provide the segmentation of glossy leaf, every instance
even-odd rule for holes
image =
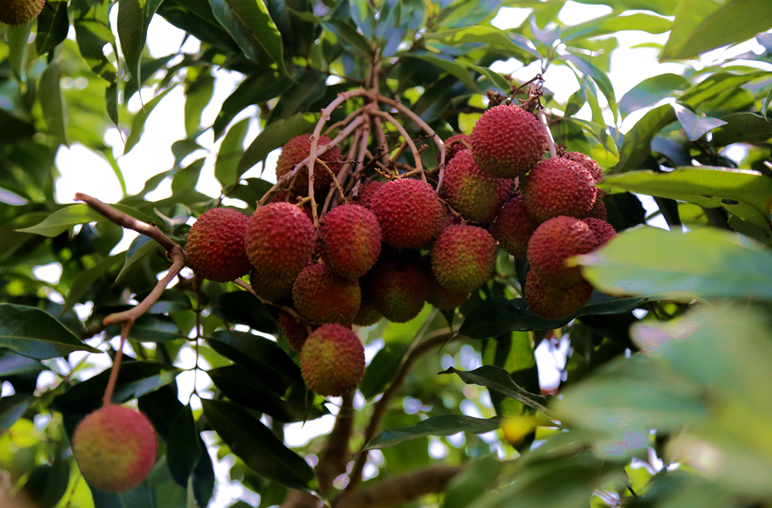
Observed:
[[[308,114],[297,114],[285,120],[280,119],[266,126],[246,150],[238,165],[236,173],[237,178],[258,163],[265,160],[270,152],[281,147],[291,139],[299,135],[312,132],[316,122],[315,116]]]
[[[660,130],[677,119],[671,104],[664,104],[648,112],[626,133],[620,153],[619,162],[611,169],[610,173],[620,173],[638,169],[639,165],[651,155],[651,142]]]
[[[561,41],[566,42],[578,38],[587,38],[600,36],[630,30],[639,30],[654,34],[664,33],[671,29],[672,22],[665,18],[644,13],[636,13],[624,16],[620,16],[615,13],[611,14],[569,27],[562,32]]]
[[[0,398],[0,433],[4,433],[13,426],[13,425],[26,411],[35,400],[34,397],[23,395],[11,395]]]
[[[148,256],[159,249],[161,245],[144,235],[139,235],[132,243],[126,253],[125,262],[121,270],[116,277],[115,281],[116,283],[122,280],[123,276],[131,270],[136,264],[141,262]]]
[[[115,48],[115,39],[112,32],[109,18],[112,4],[109,0],[97,0],[93,2],[86,0],[73,0],[70,4],[70,14],[75,31],[79,50],[86,63],[92,71],[110,83],[116,82],[116,70],[103,53],[104,46],[109,44]]]
[[[69,20],[66,1],[52,1],[47,3],[47,7],[43,9],[37,19],[37,32],[35,40],[37,53],[41,55],[49,52],[65,40],[69,29]]]
[[[430,55],[423,55],[415,54],[410,56],[413,58],[419,59],[437,67],[449,73],[457,78],[471,92],[477,92],[479,88],[472,75],[468,72],[464,66],[457,63],[452,59],[448,58],[446,59]]]
[[[595,82],[608,101],[609,106],[615,118],[618,116],[618,108],[613,87],[609,78],[602,70],[589,61],[575,55],[563,55],[564,59],[574,63],[579,70],[584,74],[591,77]]]
[[[145,44],[150,21],[163,0],[119,0],[119,7],[117,23],[117,29],[125,61],[129,71],[137,84],[142,83],[140,60]]]
[[[216,139],[221,136],[230,122],[243,110],[251,105],[263,103],[275,97],[285,90],[289,83],[288,79],[272,71],[268,71],[246,78],[224,102],[216,120],[213,125]]]
[[[179,485],[187,489],[189,476],[199,462],[202,452],[199,446],[199,435],[196,429],[196,423],[189,405],[180,410],[171,427],[169,434],[166,453],[168,466],[172,476]]]
[[[493,366],[484,366],[472,371],[460,371],[452,367],[440,374],[457,374],[466,384],[475,384],[485,386],[500,393],[501,394],[514,399],[529,407],[546,414],[548,413],[546,406],[548,399],[540,395],[529,393],[516,384],[509,373],[505,370],[501,368]]]
[[[679,75],[670,73],[665,73],[645,79],[639,83],[624,95],[619,102],[619,108],[623,117],[636,110],[653,105],[663,99],[672,95],[674,91],[686,89],[689,85],[689,81],[685,78]]]
[[[415,438],[430,436],[447,436],[461,432],[467,432],[478,434],[494,431],[500,427],[503,419],[498,417],[483,419],[462,415],[440,415],[422,421],[410,427],[384,430],[378,434],[366,445],[364,449],[381,449],[390,447]]]
[[[772,123],[763,117],[751,112],[740,112],[724,116],[725,125],[715,130],[713,134],[713,142],[718,146],[725,146],[735,143],[766,143],[772,136]]]
[[[674,103],[673,107],[676,113],[676,116],[681,124],[687,137],[691,141],[696,141],[707,133],[727,123],[722,120],[703,116],[701,117],[695,114],[684,107]]]

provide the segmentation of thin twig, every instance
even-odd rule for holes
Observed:
[[[341,186],[345,186],[348,177],[354,164],[353,159],[354,154],[359,142],[362,131],[359,128],[355,133],[346,158],[347,161],[339,173],[338,178]],[[322,210],[321,215],[324,216],[331,205],[336,207],[338,200],[335,196],[334,189],[330,189],[327,196]]]
[[[112,398],[120,367],[123,354],[123,348],[130,329],[133,324],[133,321],[124,321],[122,325],[120,344],[113,363],[108,382],[103,399],[103,407],[112,404]]]
[[[550,155],[551,158],[556,158],[557,156],[555,143],[551,133],[544,109],[539,109],[536,114],[540,121],[543,125],[545,129],[547,136]]]
[[[308,320],[307,320],[293,309],[287,306],[274,303],[268,300],[262,298],[256,294],[251,285],[242,279],[236,279],[231,282],[246,290],[258,299],[263,305],[269,305],[281,310],[290,315],[294,318],[303,322],[308,324]]]
[[[329,167],[325,162],[320,159],[317,159],[317,163],[321,165],[330,175],[332,179],[334,185],[339,192],[341,200],[344,200],[344,191],[340,183],[335,174]]]
[[[416,169],[423,170],[420,154],[413,141],[403,126],[396,121],[390,114],[373,108],[369,110],[370,115],[380,116],[394,125],[398,130],[408,144],[410,148],[414,158]],[[421,175],[422,181],[427,182],[422,170]]]

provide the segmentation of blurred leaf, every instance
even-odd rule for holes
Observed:
[[[204,400],[202,402],[205,416],[214,429],[235,454],[241,458],[255,473],[267,479],[297,490],[311,492],[308,483],[314,479],[312,469],[303,459],[287,448],[258,420],[237,406],[223,401]]]
[[[71,310],[75,304],[80,302],[81,300],[88,291],[92,290],[97,280],[101,278],[117,264],[125,259],[124,252],[116,255],[107,257],[98,262],[96,265],[79,273],[73,281],[67,294],[65,302],[65,310]]]
[[[749,143],[758,144],[768,142],[772,137],[772,123],[763,117],[751,112],[739,112],[723,117],[725,124],[713,133],[713,143],[718,146],[725,146],[735,143]]]
[[[187,489],[189,476],[199,462],[202,452],[199,446],[199,435],[196,429],[196,424],[190,406],[185,406],[178,414],[174,421],[170,430],[166,451],[167,461],[171,475],[180,486]],[[207,453],[205,449],[202,453]]]
[[[464,508],[483,495],[496,483],[503,465],[493,453],[476,460],[470,464],[459,474],[450,481],[443,497],[442,508]]]
[[[365,446],[364,450],[387,448],[412,439],[429,436],[447,436],[461,432],[467,432],[478,434],[494,431],[500,427],[503,419],[498,417],[487,419],[482,419],[461,415],[441,415],[426,419],[410,427],[405,428],[384,430],[378,434]]]
[[[46,464],[36,467],[30,474],[24,487],[25,490],[38,508],[54,508],[64,496],[67,491],[70,478],[70,466],[68,462],[58,455],[52,464]]]
[[[679,104],[673,104],[676,116],[681,124],[687,137],[691,141],[696,141],[705,134],[723,125],[727,125],[727,122],[715,118],[705,117],[704,114],[700,117]]]
[[[8,348],[21,355],[37,359],[47,359],[56,357],[65,356],[74,351],[86,351],[94,353],[102,352],[82,342],[55,318],[41,309],[20,305],[1,303],[0,308],[0,346]]]
[[[258,163],[265,160],[270,152],[281,147],[291,139],[299,135],[312,132],[317,120],[315,115],[306,113],[295,115],[285,120],[280,119],[266,126],[250,145],[247,149],[239,162],[236,173],[237,178]]]
[[[688,80],[680,75],[669,73],[665,73],[643,80],[625,94],[621,99],[619,103],[619,108],[623,117],[634,111],[653,105],[663,99],[672,95],[674,91],[686,89],[690,84]]]
[[[189,139],[196,137],[196,132],[201,124],[201,116],[203,111],[209,103],[212,98],[214,87],[214,77],[208,69],[203,69],[200,75],[194,80],[187,83],[185,94],[186,98],[184,106],[185,123],[185,130]]]
[[[234,185],[238,183],[237,171],[239,162],[244,153],[243,145],[245,136],[249,126],[250,119],[246,118],[232,126],[223,140],[218,153],[214,171],[216,177],[223,187]]]
[[[606,98],[615,119],[618,117],[618,108],[612,83],[606,74],[591,62],[575,55],[568,54],[561,57],[564,59],[574,63],[579,70],[584,74],[592,78]]]
[[[26,411],[35,400],[35,397],[23,395],[11,395],[0,398],[0,434],[4,433],[13,426],[13,425]]]
[[[350,21],[339,18],[331,18],[322,22],[323,27],[347,43],[348,47],[355,52],[361,57],[368,57],[371,53],[370,45],[366,38],[362,35]]]
[[[385,390],[396,374],[402,362],[404,356],[409,348],[409,344],[391,341],[385,344],[368,365],[363,378],[359,385],[359,389],[364,397],[369,400]]]
[[[639,30],[654,34],[664,33],[671,29],[672,22],[665,18],[644,13],[636,13],[624,16],[621,16],[614,12],[607,15],[565,28],[560,39],[564,42],[577,38],[587,38],[616,33],[621,31],[634,30]]]
[[[140,140],[140,138],[144,130],[145,123],[149,115],[161,100],[170,92],[177,87],[171,86],[157,95],[140,109],[134,117],[130,133],[127,138],[124,150],[124,155],[128,154],[131,150]]]
[[[184,337],[175,323],[170,317],[159,314],[150,314],[148,313],[143,315],[136,320],[129,333],[128,338],[142,342],[154,342],[156,343],[173,341]],[[115,332],[116,335],[121,333],[116,325]]]
[[[460,371],[452,367],[439,374],[457,374],[466,384],[475,384],[485,386],[500,393],[501,394],[514,399],[529,407],[548,415],[546,405],[549,399],[543,396],[530,393],[518,386],[507,371],[499,367],[491,366],[483,366],[472,371]]]
[[[625,135],[618,163],[607,173],[621,173],[637,169],[651,154],[651,142],[660,130],[677,119],[671,104],[663,104],[645,114]]]
[[[141,55],[145,45],[149,24],[156,11],[163,0],[119,0],[119,7],[117,23],[117,29],[125,61],[129,71],[137,84],[141,83],[140,64]]]
[[[289,79],[269,70],[246,78],[224,102],[220,111],[213,125],[216,140],[224,133],[225,129],[235,116],[249,106],[266,102],[275,97],[285,90],[289,84]]]
[[[41,104],[44,116],[49,132],[65,145],[69,145],[67,133],[67,109],[65,100],[60,88],[60,64],[57,62],[52,62],[46,68],[41,75],[39,84]]]
[[[41,12],[37,19],[37,32],[35,40],[36,48],[38,55],[42,55],[48,53],[65,40],[67,36],[69,28],[69,20],[66,1],[48,1],[47,6]]]
[[[7,43],[9,52],[8,59],[15,75],[21,83],[26,81],[27,56],[28,42],[32,24],[28,23],[20,26],[7,26],[6,31]]]
[[[110,44],[114,50],[116,45],[109,18],[113,3],[109,0],[71,0],[70,5],[70,16],[74,28],[80,53],[88,66],[92,71],[110,83],[114,83],[116,79],[116,69],[108,60],[103,51],[105,45]]]
[[[665,299],[718,298],[736,298],[751,297],[768,300],[772,298],[772,254],[755,246],[742,246],[738,238],[724,231],[709,229],[701,229],[684,234],[646,227],[624,233],[596,252],[579,258],[584,267],[583,274],[594,286],[609,294],[626,294],[657,295]]]
[[[450,58],[442,58],[426,54],[411,54],[410,57],[424,61],[437,67],[449,73],[457,78],[471,92],[476,92],[480,90],[472,75],[468,72],[464,66],[456,62]]]
[[[254,329],[266,333],[274,334],[278,331],[277,323],[260,301],[251,294],[245,291],[230,292],[223,293],[214,300],[211,305],[211,309],[214,315],[226,322],[231,323],[245,324]]]
[[[730,72],[717,72],[710,74],[703,80],[684,92],[679,101],[693,108],[697,108],[704,102],[725,92],[734,90],[739,87],[745,84],[763,77],[768,77],[768,73],[757,71],[741,74]]]
[[[425,34],[424,38],[427,40],[438,40],[447,45],[454,46],[465,43],[480,43],[498,47],[506,50],[517,55],[523,55],[527,57],[532,57],[537,59],[541,57],[532,42],[520,35],[508,33],[491,26],[477,25],[474,26]]]
[[[48,370],[48,368],[36,360],[15,354],[7,350],[4,350],[0,352],[0,378],[10,376],[22,374],[36,374],[44,370]]]

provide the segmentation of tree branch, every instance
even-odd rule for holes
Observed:
[[[395,477],[385,479],[372,486],[346,496],[338,498],[334,504],[335,508],[388,508],[401,505],[431,493],[443,492],[450,480],[462,471],[462,467],[446,466],[435,466]]]
[[[327,446],[320,456],[320,461],[315,468],[315,472],[318,482],[320,493],[324,495],[331,489],[335,478],[346,471],[350,453],[349,442],[353,428],[354,416],[353,404],[354,392],[352,391],[343,395],[340,409],[333,429],[328,438]]]
[[[412,152],[416,167],[418,170],[423,170],[420,154],[411,138],[403,126],[396,121],[391,115],[387,113],[374,108],[370,108],[369,113],[372,115],[378,116],[383,118],[395,126],[408,144]],[[422,171],[420,175],[423,181],[426,182],[426,177]]]

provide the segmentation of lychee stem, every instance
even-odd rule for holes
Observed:
[[[347,180],[353,166],[354,166],[353,157],[359,143],[362,130],[361,128],[355,131],[353,140],[350,146],[345,160],[347,161],[339,173],[339,179],[341,186],[345,186]],[[336,207],[338,200],[335,196],[335,189],[330,189],[325,200],[321,214],[322,217],[329,209],[331,204]],[[342,199],[343,194],[339,195]]]
[[[123,348],[130,329],[133,324],[133,320],[122,322],[122,327],[120,343],[117,351],[103,399],[103,407],[112,404],[112,398],[120,367],[123,354]]]
[[[548,145],[550,153],[550,158],[556,158],[557,156],[555,143],[551,133],[544,109],[539,109],[536,114],[541,123],[544,125],[546,132],[548,141]]]
[[[417,170],[423,170],[420,155],[412,139],[403,126],[396,121],[391,115],[387,113],[374,108],[372,108],[368,111],[373,115],[378,116],[386,120],[397,128],[403,138],[410,148],[413,155],[416,167]],[[421,171],[420,175],[422,180],[426,182],[425,172]]]

